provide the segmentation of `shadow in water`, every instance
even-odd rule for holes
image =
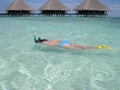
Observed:
[[[46,52],[57,53],[67,53],[80,54],[85,51],[82,50],[79,50],[67,49],[59,47],[51,47],[44,45],[34,45],[33,48],[34,50]]]
[[[112,57],[116,56],[116,53],[114,51],[110,50],[101,50],[97,49],[96,51],[96,49],[92,50],[78,50],[68,49],[57,47],[51,47],[44,45],[34,45],[33,48],[34,50],[39,51],[47,52],[56,53],[66,53],[80,55],[90,56],[88,55],[92,56],[90,55],[99,56],[103,56]]]

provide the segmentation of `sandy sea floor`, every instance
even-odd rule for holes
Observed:
[[[0,90],[119,90],[120,88],[120,39],[120,18],[94,18],[72,17],[0,17]],[[60,48],[55,48],[42,45],[34,43],[33,38],[34,35],[39,36],[42,38],[52,39],[69,40],[73,41],[80,44],[87,45],[99,45],[103,44],[108,45],[114,48],[111,50],[68,50]]]

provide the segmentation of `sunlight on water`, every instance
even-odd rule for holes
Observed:
[[[120,59],[119,54],[120,56],[120,27],[119,22],[120,24],[120,18],[94,18],[72,17],[1,17],[0,20],[0,78],[0,90],[119,90],[120,88]],[[93,45],[93,46],[105,44],[114,48],[111,50],[87,50],[83,51],[77,50],[69,50],[57,47],[56,48],[45,46],[40,44],[36,45],[33,40],[33,35],[39,36],[42,38],[51,39],[70,40],[76,43],[87,45]]]

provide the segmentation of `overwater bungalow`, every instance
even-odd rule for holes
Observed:
[[[68,7],[63,4],[58,0],[48,0],[44,5],[39,8],[39,9],[42,13],[44,15],[53,16],[54,15],[58,16],[65,15],[65,13],[69,10]]]
[[[87,16],[85,17],[90,16],[103,16],[107,15],[107,11],[110,11],[110,9],[98,0],[84,0],[81,4],[76,7],[75,9],[78,15]]]
[[[9,5],[6,10],[8,15],[21,16],[25,15],[29,15],[32,10],[33,12],[33,8],[31,7],[22,0],[15,0],[11,5],[10,3],[10,7]]]

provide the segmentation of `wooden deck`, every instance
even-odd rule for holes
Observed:
[[[18,17],[16,16],[20,17],[31,16],[75,16],[88,17],[104,17],[108,14],[100,15],[84,15],[75,13],[71,13],[59,14],[46,14],[48,15],[40,13],[36,13],[24,14],[10,14],[4,13],[0,13],[0,17]]]

